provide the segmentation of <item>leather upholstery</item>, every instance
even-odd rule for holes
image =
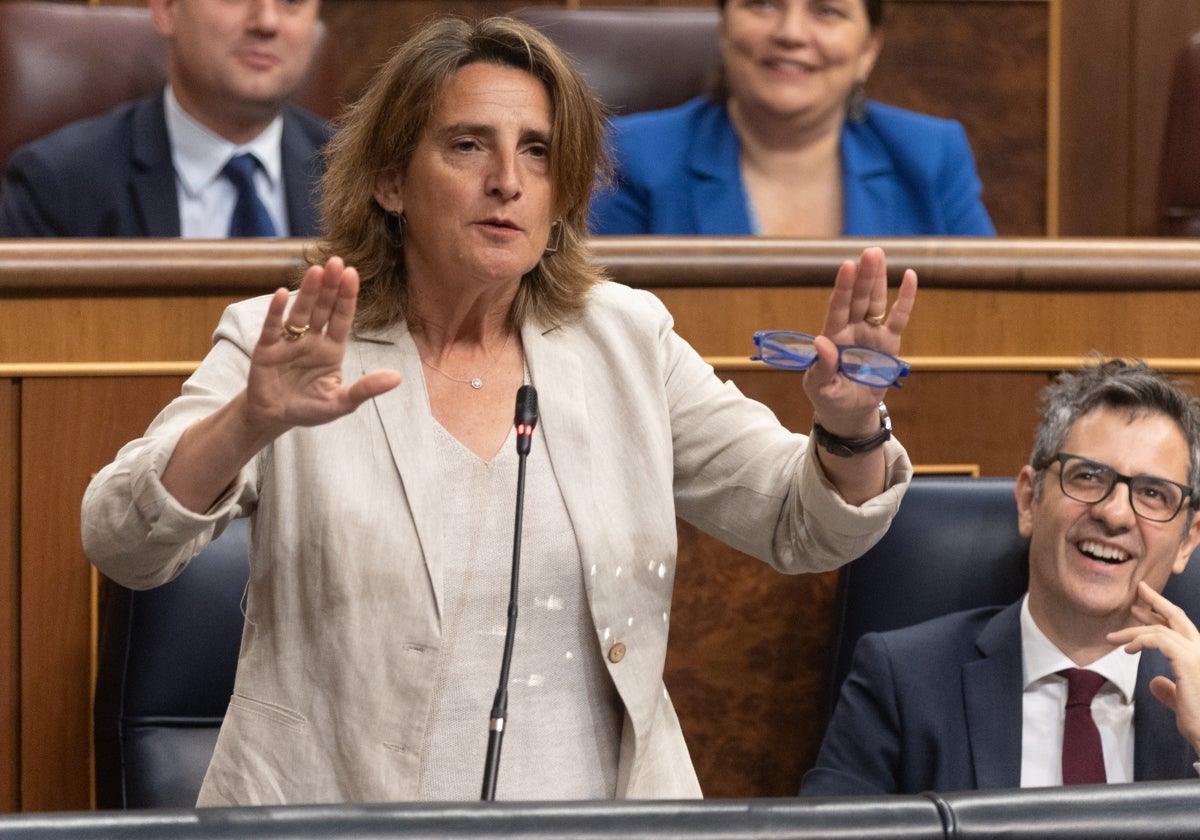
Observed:
[[[1160,235],[1171,236],[1200,237],[1200,155],[1197,151],[1200,147],[1200,32],[1195,32],[1180,50],[1175,62],[1165,127],[1158,196],[1157,228]]]
[[[243,625],[241,602],[248,575],[248,520],[240,519],[231,523],[173,582],[151,590],[135,591],[104,581],[95,705],[96,801],[99,808],[184,807],[194,806],[232,690]]]
[[[0,3],[0,115],[0,170],[15,148],[76,120],[103,113],[120,103],[143,96],[165,83],[166,42],[154,29],[148,7],[64,3],[53,0],[10,0]],[[335,115],[338,106],[333,68],[333,39],[324,37],[326,27],[318,22],[319,46],[305,84],[294,98],[297,104],[328,118]]]
[[[577,61],[579,68],[602,102],[616,115],[675,106],[709,89],[720,64],[718,45],[718,13],[715,5],[690,7],[668,6],[562,8],[550,6],[522,8],[510,14],[542,30]]]
[[[830,699],[836,698],[851,661],[856,642],[863,633],[899,628],[952,612],[980,606],[1009,604],[1019,598],[1028,585],[1027,541],[1018,534],[1013,478],[949,478],[917,477],[910,487],[888,532],[874,548],[841,570],[831,637],[832,653]]]

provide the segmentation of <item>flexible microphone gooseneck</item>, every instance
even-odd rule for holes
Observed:
[[[523,385],[517,392],[515,415],[518,461],[518,474],[510,594],[507,615],[507,625],[499,681],[491,712],[481,800],[494,801],[502,740],[506,718],[507,688],[514,641],[517,612],[519,568],[526,458],[530,451],[533,432],[538,419],[537,394],[532,385]]]

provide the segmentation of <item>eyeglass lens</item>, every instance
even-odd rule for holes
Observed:
[[[1075,500],[1087,503],[1096,503],[1108,497],[1118,482],[1128,485],[1132,508],[1136,514],[1152,521],[1169,521],[1178,513],[1185,496],[1184,490],[1169,480],[1147,475],[1140,475],[1129,477],[1120,474],[1106,465],[1075,456],[1061,456],[1060,484],[1064,493]]]
[[[839,368],[844,375],[853,381],[873,387],[887,387],[907,375],[909,366],[889,354],[867,347],[856,345],[839,345]],[[793,369],[807,369],[818,359],[813,336],[800,333],[777,331],[755,334],[755,342],[760,350],[760,355],[752,357],[778,367]]]

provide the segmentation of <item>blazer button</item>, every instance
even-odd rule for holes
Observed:
[[[608,657],[613,664],[620,663],[626,655],[627,649],[625,644],[621,642],[617,642],[611,646]]]

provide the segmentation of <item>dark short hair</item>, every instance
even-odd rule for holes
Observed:
[[[1200,401],[1161,372],[1136,359],[1096,359],[1077,370],[1062,373],[1042,391],[1042,414],[1029,464],[1036,470],[1033,489],[1039,498],[1045,472],[1060,451],[1076,421],[1098,409],[1110,409],[1134,417],[1161,414],[1173,421],[1184,436],[1188,448],[1187,482],[1191,490],[1189,505],[1193,510],[1200,509]]]
[[[515,326],[531,316],[552,324],[568,319],[581,311],[588,289],[604,278],[604,270],[590,259],[587,250],[588,207],[594,185],[609,178],[610,166],[604,147],[606,120],[604,110],[571,60],[549,38],[527,24],[504,16],[471,21],[453,17],[431,18],[394,50],[355,103],[348,107],[326,151],[327,169],[322,182],[322,218],[325,236],[307,260],[314,264],[336,254],[358,270],[361,278],[356,321],[359,326],[385,326],[410,315],[402,236],[397,221],[373,197],[378,175],[406,171],[446,83],[465,65],[488,63],[527,71],[545,86],[553,110],[549,157],[554,209],[561,231],[554,233],[558,251],[543,257],[522,280],[510,317]]]
[[[872,30],[877,29],[882,26],[883,20],[883,0],[863,0],[868,19]],[[724,9],[727,4],[727,0],[718,0],[718,4],[719,8]]]

